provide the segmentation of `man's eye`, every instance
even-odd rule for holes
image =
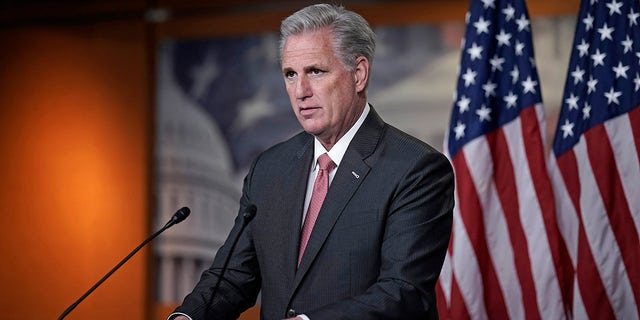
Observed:
[[[285,77],[287,78],[291,78],[295,76],[295,72],[291,71],[287,71],[286,73],[285,71]]]
[[[318,69],[312,69],[310,73],[314,75],[318,75],[324,72]]]

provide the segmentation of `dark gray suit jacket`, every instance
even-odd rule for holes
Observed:
[[[313,136],[303,132],[267,150],[256,159],[244,181],[240,212],[251,203],[257,205],[257,215],[241,235],[215,299],[211,299],[211,291],[233,239],[239,231],[240,215],[226,243],[219,251],[211,268],[204,272],[197,286],[176,311],[187,313],[194,319],[236,319],[242,311],[252,306],[261,289],[261,319],[280,319],[304,313],[312,320],[333,319],[418,319],[437,318],[435,286],[444,258],[451,232],[454,182],[453,172],[448,160],[433,148],[387,124],[372,109],[350,144],[332,182],[299,268],[296,266],[306,186],[314,151]]]

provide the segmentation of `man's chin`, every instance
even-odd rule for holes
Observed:
[[[298,119],[304,131],[315,136],[319,135],[323,130],[322,129],[318,124],[316,120],[312,119]]]
[[[316,137],[320,135],[321,131],[317,130],[307,129],[303,127],[304,131],[308,133],[309,134],[316,136]]]

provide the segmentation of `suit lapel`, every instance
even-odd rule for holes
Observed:
[[[294,292],[311,266],[314,260],[330,233],[337,220],[352,197],[371,169],[365,160],[374,152],[382,133],[383,122],[372,108],[365,121],[352,140],[344,156],[331,184],[306,248],[305,252],[297,271],[294,282]]]
[[[285,192],[290,194],[289,201],[286,202],[282,212],[289,212],[288,219],[285,223],[283,230],[291,230],[291,232],[285,232],[289,235],[286,244],[286,251],[283,272],[287,273],[287,281],[291,281],[296,273],[299,242],[301,232],[300,228],[302,221],[302,213],[304,204],[305,194],[311,163],[313,159],[313,139],[310,135],[309,137],[296,154],[293,160],[289,165],[288,173],[284,179],[283,190],[279,190],[274,192]]]

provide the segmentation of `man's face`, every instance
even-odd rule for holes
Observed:
[[[331,42],[333,36],[326,28],[317,31],[291,36],[286,40],[282,54],[282,70],[288,95],[296,117],[305,131],[316,136],[327,149],[331,148],[339,138],[343,136],[356,121],[364,107],[363,95],[357,94],[365,89],[360,78],[362,74],[362,66],[356,68],[352,71],[348,71],[336,55]],[[368,73],[368,61],[366,65]]]

